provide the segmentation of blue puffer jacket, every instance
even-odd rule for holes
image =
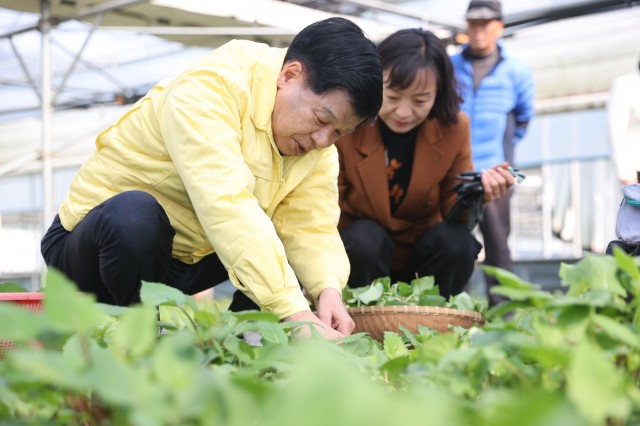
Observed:
[[[478,88],[474,91],[472,66],[468,54],[468,45],[462,51],[451,58],[453,63],[460,93],[463,98],[462,110],[471,117],[471,135],[473,162],[476,170],[487,169],[512,158],[513,147],[525,134],[527,125],[534,113],[535,84],[530,69],[523,63],[505,54],[502,44],[499,41],[500,58],[493,70],[481,80]],[[505,149],[508,155],[505,159]]]

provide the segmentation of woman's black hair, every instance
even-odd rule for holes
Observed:
[[[423,70],[432,70],[436,77],[437,90],[435,103],[429,114],[428,118],[436,118],[447,124],[453,124],[457,123],[461,102],[461,98],[458,92],[452,64],[443,41],[430,31],[419,29],[405,29],[396,32],[385,39],[378,45],[378,52],[382,61],[383,69],[390,72],[387,83],[389,87],[402,90],[409,87]]]

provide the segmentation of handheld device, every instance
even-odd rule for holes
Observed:
[[[519,169],[515,169],[513,168],[509,165],[507,168],[507,169],[512,175],[515,179],[518,184],[519,184],[527,177],[522,173],[521,173]]]

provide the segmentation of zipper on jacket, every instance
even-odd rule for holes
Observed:
[[[278,171],[279,171],[278,181],[280,186],[283,186],[285,181],[284,176],[284,159],[282,155],[279,151],[271,130],[268,132],[271,143],[272,149],[276,156],[277,160],[279,163]]]
[[[279,164],[279,177],[278,181],[280,186],[283,186],[285,181],[284,176],[284,159],[282,155],[278,152],[277,152]]]

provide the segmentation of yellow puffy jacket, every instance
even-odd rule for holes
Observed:
[[[271,131],[271,114],[274,106],[278,76],[287,50],[252,42],[234,40],[215,50],[174,79],[157,84],[117,122],[96,138],[97,150],[79,171],[60,207],[59,214],[64,227],[71,232],[93,207],[119,193],[130,190],[141,190],[152,194],[164,208],[176,233],[173,244],[173,256],[187,263],[194,263],[215,251],[228,271],[231,282],[244,292],[264,310],[273,312],[282,318],[310,308],[299,287],[298,278],[314,299],[325,288],[343,289],[348,276],[350,266],[336,226],[339,218],[337,179],[339,166],[335,147],[312,151],[302,156],[280,156]]]

